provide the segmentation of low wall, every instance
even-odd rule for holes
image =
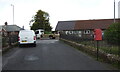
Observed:
[[[11,45],[8,45],[4,47],[2,47],[2,52],[3,54],[7,52],[11,49],[17,46],[18,46],[18,42],[14,42],[16,43],[11,43]]]

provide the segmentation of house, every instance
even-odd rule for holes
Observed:
[[[67,21],[59,21],[57,25],[55,30],[60,32],[62,38],[63,37],[67,38],[67,37],[71,38],[75,38],[77,40],[79,39],[77,38],[82,39],[91,39],[89,40],[93,39],[93,33],[94,29],[101,29],[103,34],[104,34],[104,30],[106,30],[110,25],[114,23],[114,19],[96,19],[92,20],[81,20]],[[116,22],[120,22],[120,19],[116,19]]]
[[[18,34],[21,29],[19,26],[15,25],[7,25],[7,23],[4,23],[6,24],[1,26],[1,30],[2,38],[1,36],[2,40],[2,46],[5,47],[13,45],[17,43],[18,41]]]
[[[6,36],[7,34],[6,30],[2,27],[2,24],[0,27],[0,36],[3,37],[1,36]]]
[[[3,25],[2,28],[5,29],[6,33],[7,31],[7,35],[18,35],[19,31],[23,28],[18,27],[20,26],[14,25]]]

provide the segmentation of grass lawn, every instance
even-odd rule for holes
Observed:
[[[108,44],[104,41],[100,41],[99,44],[99,49],[107,53],[111,54],[118,55],[118,51],[119,53],[118,49],[119,47],[115,45],[112,45]],[[82,44],[86,46],[88,46],[92,48],[97,48],[96,44],[97,46],[96,41],[84,41],[79,43]]]

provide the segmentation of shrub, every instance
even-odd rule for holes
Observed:
[[[107,42],[111,44],[116,44],[120,43],[120,23],[114,23],[110,25],[109,28],[105,31],[105,35],[104,35]]]
[[[52,34],[52,32],[46,31],[45,30],[45,34]]]

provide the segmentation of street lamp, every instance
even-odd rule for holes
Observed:
[[[13,26],[14,24],[14,5],[12,3],[11,5],[13,8]]]

